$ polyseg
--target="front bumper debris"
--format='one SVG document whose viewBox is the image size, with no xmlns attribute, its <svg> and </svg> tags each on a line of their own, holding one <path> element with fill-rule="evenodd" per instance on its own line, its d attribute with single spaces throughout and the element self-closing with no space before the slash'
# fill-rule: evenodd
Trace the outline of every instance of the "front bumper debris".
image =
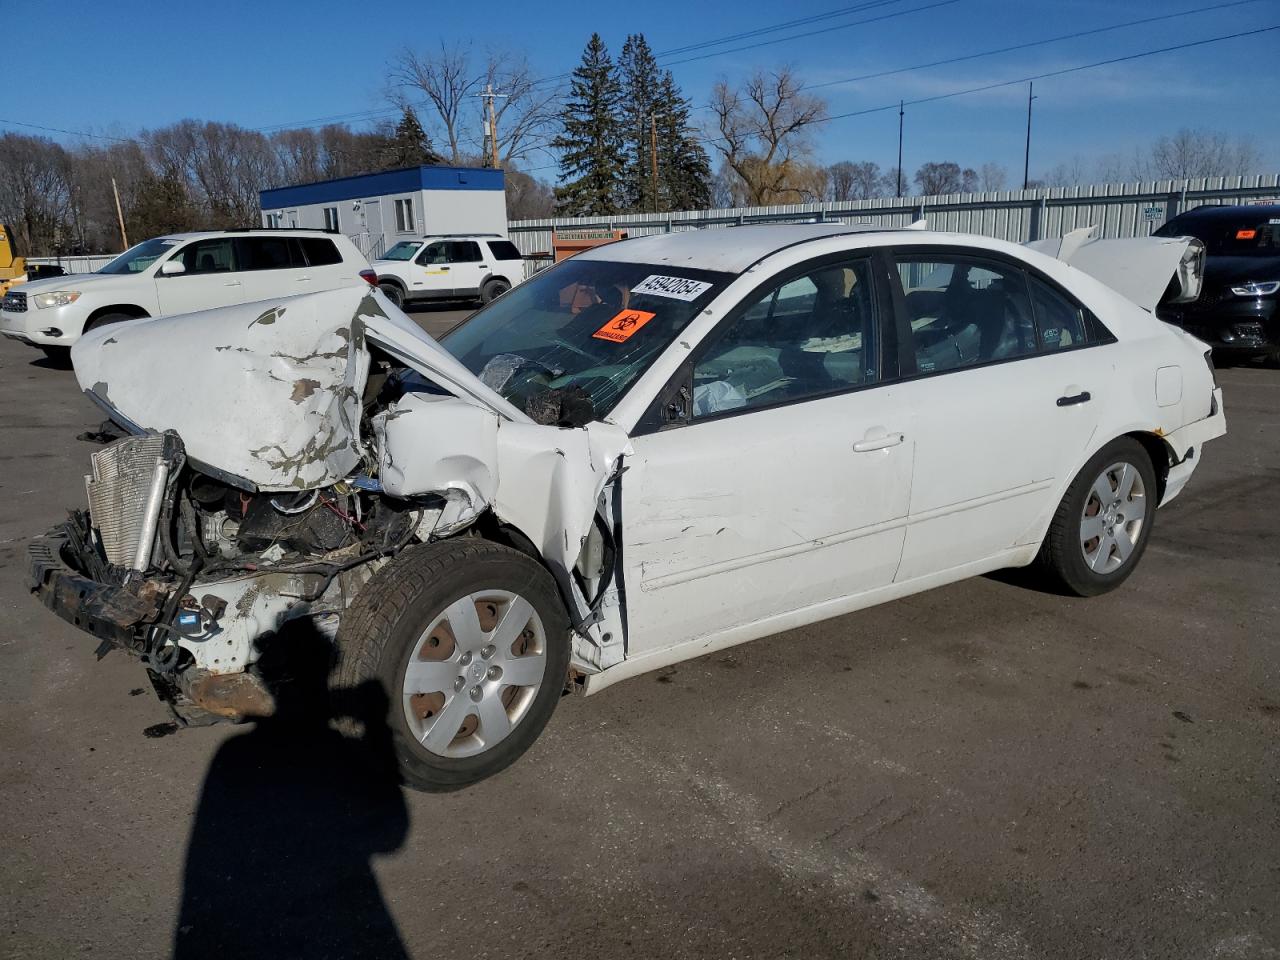
<svg viewBox="0 0 1280 960">
<path fill-rule="evenodd" d="M 99 659 L 115 647 L 141 660 L 157 693 L 184 723 L 205 723 L 220 719 L 238 721 L 250 717 L 270 716 L 275 710 L 275 699 L 257 674 L 246 671 L 215 674 L 180 659 L 178 645 L 168 641 L 171 631 L 168 602 L 179 585 L 133 575 L 106 563 L 91 544 L 87 516 L 77 511 L 64 523 L 28 545 L 28 586 L 42 604 L 67 622 L 100 641 L 97 651 Z"/>
</svg>

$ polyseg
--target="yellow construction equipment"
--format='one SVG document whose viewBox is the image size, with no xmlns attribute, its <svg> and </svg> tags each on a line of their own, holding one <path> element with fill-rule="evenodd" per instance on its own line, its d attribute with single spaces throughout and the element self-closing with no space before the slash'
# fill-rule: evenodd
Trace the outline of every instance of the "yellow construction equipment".
<svg viewBox="0 0 1280 960">
<path fill-rule="evenodd" d="M 64 275 L 65 271 L 60 266 L 28 263 L 27 258 L 18 255 L 16 236 L 9 226 L 0 223 L 0 298 L 12 287 L 28 280 Z"/>
</svg>

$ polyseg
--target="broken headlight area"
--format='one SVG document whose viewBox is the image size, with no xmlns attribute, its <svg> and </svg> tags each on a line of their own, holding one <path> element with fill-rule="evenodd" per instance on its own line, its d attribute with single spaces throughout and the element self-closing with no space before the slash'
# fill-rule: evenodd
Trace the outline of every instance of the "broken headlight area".
<svg viewBox="0 0 1280 960">
<path fill-rule="evenodd" d="M 340 613 L 383 561 L 418 538 L 428 539 L 445 510 L 430 497 L 402 499 L 384 496 L 378 482 L 360 474 L 324 488 L 285 493 L 249 492 L 208 474 L 189 463 L 177 434 L 152 432 L 115 441 L 94 453 L 86 482 L 89 510 L 79 510 L 29 547 L 31 587 L 50 609 L 99 640 L 100 657 L 117 646 L 142 660 L 157 691 L 186 723 L 267 715 L 274 711 L 275 692 L 255 668 L 264 642 L 289 621 L 307 619 L 332 642 Z"/>
</svg>

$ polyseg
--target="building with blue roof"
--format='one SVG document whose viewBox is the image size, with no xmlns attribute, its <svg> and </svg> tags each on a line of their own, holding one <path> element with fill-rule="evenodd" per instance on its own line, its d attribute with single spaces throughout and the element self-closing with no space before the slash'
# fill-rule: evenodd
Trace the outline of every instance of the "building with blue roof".
<svg viewBox="0 0 1280 960">
<path fill-rule="evenodd" d="M 479 233 L 507 235 L 504 171 L 497 169 L 425 165 L 415 167 L 264 190 L 259 193 L 264 227 L 297 227 L 335 230 L 349 236 L 369 259 L 375 259 L 399 240 L 435 234 Z"/>
</svg>

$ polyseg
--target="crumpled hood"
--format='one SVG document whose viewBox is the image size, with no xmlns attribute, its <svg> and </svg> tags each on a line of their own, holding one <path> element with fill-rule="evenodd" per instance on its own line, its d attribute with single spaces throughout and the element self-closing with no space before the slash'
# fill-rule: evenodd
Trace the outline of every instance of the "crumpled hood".
<svg viewBox="0 0 1280 960">
<path fill-rule="evenodd" d="M 359 432 L 362 398 L 369 367 L 368 342 L 372 342 L 461 398 L 511 420 L 529 423 L 528 418 L 478 379 L 376 291 L 344 288 L 181 315 L 112 325 L 85 334 L 71 350 L 79 386 L 118 419 L 141 428 L 176 431 L 185 443 L 188 457 L 208 471 L 266 492 L 326 486 L 348 475 L 367 453 Z"/>
</svg>

